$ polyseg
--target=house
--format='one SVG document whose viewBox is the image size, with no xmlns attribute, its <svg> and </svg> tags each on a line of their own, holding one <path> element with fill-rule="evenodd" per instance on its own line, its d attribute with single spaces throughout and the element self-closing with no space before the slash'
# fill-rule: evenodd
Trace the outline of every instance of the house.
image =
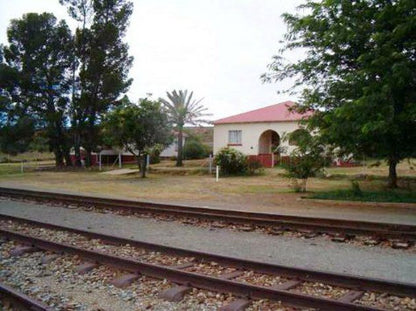
<svg viewBox="0 0 416 311">
<path fill-rule="evenodd" d="M 161 152 L 160 157 L 163 158 L 176 158 L 178 154 L 178 137 L 177 139 L 178 133 L 174 133 L 175 139 L 174 137 L 174 141 Z M 186 141 L 188 137 L 188 134 L 184 133 L 183 134 L 182 146 L 184 146 Z"/>
<path fill-rule="evenodd" d="M 282 141 L 283 135 L 294 131 L 300 129 L 299 121 L 311 115 L 311 112 L 300 114 L 289 109 L 296 104 L 290 101 L 280 103 L 218 120 L 214 122 L 214 154 L 224 147 L 231 147 L 236 149 L 247 155 L 252 159 L 256 159 L 262 163 L 264 167 L 272 167 L 288 158 L 289 153 L 295 148 L 295 144 L 287 141 Z M 284 147 L 284 152 L 279 153 L 276 149 L 279 146 Z"/>
<path fill-rule="evenodd" d="M 134 163 L 138 162 L 134 155 L 130 152 L 126 150 L 122 150 L 117 148 L 113 148 L 106 146 L 99 152 L 92 152 L 92 165 L 99 165 L 100 159 L 102 165 L 111 166 L 117 165 L 121 167 L 122 164 Z M 162 151 L 160 155 L 161 158 L 172 158 L 176 157 L 178 152 L 177 147 L 177 138 L 175 138 L 173 142 Z M 75 153 L 73 148 L 70 153 L 72 163 L 75 163 Z M 81 158 L 84 159 L 85 157 L 85 150 L 81 146 Z M 185 132 L 183 135 L 183 145 L 185 145 L 186 140 L 188 136 Z M 177 135 L 175 132 L 175 136 Z"/>
</svg>

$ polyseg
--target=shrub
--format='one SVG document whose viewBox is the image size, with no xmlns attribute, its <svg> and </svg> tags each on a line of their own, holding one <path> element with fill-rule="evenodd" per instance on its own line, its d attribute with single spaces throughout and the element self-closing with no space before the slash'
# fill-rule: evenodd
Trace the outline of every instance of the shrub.
<svg viewBox="0 0 416 311">
<path fill-rule="evenodd" d="M 307 178 L 315 176 L 323 169 L 327 160 L 327 157 L 325 145 L 321 142 L 319 136 L 313 136 L 305 131 L 295 132 L 297 147 L 291 152 L 289 165 L 285 165 L 283 166 L 287 171 L 290 177 L 293 178 L 293 187 L 295 192 L 306 192 Z M 291 135 L 285 139 L 291 138 Z"/>
<path fill-rule="evenodd" d="M 263 173 L 264 171 L 263 164 L 262 166 L 261 162 L 255 159 L 252 160 L 248 159 L 247 162 L 247 168 L 248 174 L 252 175 L 259 174 Z"/>
<path fill-rule="evenodd" d="M 289 175 L 294 178 L 302 179 L 306 179 L 310 177 L 315 177 L 320 171 L 324 167 L 324 162 L 323 158 L 318 155 L 320 154 L 307 154 L 299 155 L 294 153 L 291 156 L 291 160 L 289 165 L 284 166 L 288 171 Z"/>
<path fill-rule="evenodd" d="M 354 196 L 362 196 L 363 194 L 359 185 L 358 181 L 352 181 L 351 184 L 351 189 Z"/>
<path fill-rule="evenodd" d="M 187 159 L 200 159 L 208 157 L 209 153 L 206 146 L 198 140 L 194 139 L 187 139 L 184 146 L 184 158 Z"/>
<path fill-rule="evenodd" d="M 218 151 L 214 158 L 214 163 L 220 166 L 223 173 L 227 175 L 237 175 L 246 173 L 248 169 L 248 163 L 247 158 L 244 154 L 237 150 L 232 148 L 225 147 Z"/>
<path fill-rule="evenodd" d="M 154 145 L 152 148 L 148 150 L 150 157 L 150 164 L 155 164 L 160 163 L 160 155 L 163 150 L 164 146 L 159 144 Z"/>
</svg>

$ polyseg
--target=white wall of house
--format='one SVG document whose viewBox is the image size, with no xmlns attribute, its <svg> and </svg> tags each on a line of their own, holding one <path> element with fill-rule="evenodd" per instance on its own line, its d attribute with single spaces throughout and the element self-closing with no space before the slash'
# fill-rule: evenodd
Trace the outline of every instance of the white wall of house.
<svg viewBox="0 0 416 311">
<path fill-rule="evenodd" d="M 161 152 L 160 156 L 163 157 L 176 157 L 177 155 L 177 141 L 175 141 L 167 147 Z"/>
<path fill-rule="evenodd" d="M 261 136 L 265 131 L 270 130 L 277 132 L 281 139 L 285 133 L 290 133 L 300 128 L 297 121 L 293 121 L 289 122 L 270 122 L 248 123 L 218 124 L 214 124 L 214 154 L 218 152 L 221 148 L 229 146 L 229 131 L 237 131 L 241 130 L 241 145 L 231 145 L 231 147 L 236 149 L 247 155 L 258 155 L 260 151 L 264 154 L 264 150 L 259 150 L 259 141 Z M 286 147 L 287 151 L 281 155 L 289 154 L 295 147 L 293 146 L 289 146 L 288 141 L 281 141 L 279 145 Z M 263 137 L 262 139 L 268 139 Z"/>
<path fill-rule="evenodd" d="M 160 156 L 163 157 L 177 157 L 178 153 L 177 146 L 178 143 L 176 138 L 172 143 L 161 152 Z M 183 137 L 182 146 L 184 146 L 187 138 L 185 135 Z"/>
</svg>

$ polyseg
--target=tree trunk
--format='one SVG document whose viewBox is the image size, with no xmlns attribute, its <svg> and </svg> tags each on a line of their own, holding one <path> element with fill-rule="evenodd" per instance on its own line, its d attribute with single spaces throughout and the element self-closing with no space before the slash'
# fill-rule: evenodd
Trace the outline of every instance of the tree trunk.
<svg viewBox="0 0 416 311">
<path fill-rule="evenodd" d="M 75 159 L 75 163 L 74 163 L 76 167 L 81 167 L 81 156 L 80 141 L 80 137 L 79 133 L 76 132 L 74 135 L 74 149 Z"/>
<path fill-rule="evenodd" d="M 85 162 L 85 166 L 87 167 L 91 167 L 92 165 L 92 150 L 86 149 Z"/>
<path fill-rule="evenodd" d="M 72 160 L 70 155 L 70 151 L 69 150 L 65 150 L 64 153 L 65 164 L 67 167 L 72 166 Z"/>
<path fill-rule="evenodd" d="M 397 188 L 397 176 L 396 167 L 398 163 L 398 161 L 394 158 L 390 158 L 388 162 L 389 166 L 388 186 L 390 188 Z"/>
<path fill-rule="evenodd" d="M 183 166 L 182 160 L 183 156 L 183 129 L 184 128 L 180 127 L 178 129 L 178 144 L 177 149 L 178 149 L 176 166 L 179 167 Z"/>
<path fill-rule="evenodd" d="M 57 149 L 55 150 L 54 151 L 55 159 L 55 163 L 56 167 L 58 167 L 59 168 L 64 166 L 63 156 L 61 151 Z"/>
<path fill-rule="evenodd" d="M 76 103 L 76 71 L 77 65 L 76 61 L 75 42 L 74 47 L 72 65 L 72 93 L 71 102 L 73 111 L 72 114 L 72 130 L 74 131 L 73 138 L 74 155 L 75 159 L 73 165 L 77 167 L 81 167 L 81 160 L 80 141 L 79 127 L 80 123 L 78 118 L 77 109 L 76 105 L 80 103 Z M 71 163 L 72 166 L 72 162 L 68 162 L 67 161 L 67 165 Z"/>
<path fill-rule="evenodd" d="M 301 178 L 301 192 L 303 193 L 307 191 L 307 178 L 303 178 L 302 180 Z"/>
<path fill-rule="evenodd" d="M 293 178 L 293 187 L 294 191 L 298 193 L 302 193 L 306 192 L 307 182 L 307 178 Z"/>
<path fill-rule="evenodd" d="M 147 162 L 146 155 L 141 155 L 137 158 L 138 160 L 138 164 L 140 172 L 140 176 L 141 178 L 145 178 L 146 176 L 146 170 Z"/>
</svg>

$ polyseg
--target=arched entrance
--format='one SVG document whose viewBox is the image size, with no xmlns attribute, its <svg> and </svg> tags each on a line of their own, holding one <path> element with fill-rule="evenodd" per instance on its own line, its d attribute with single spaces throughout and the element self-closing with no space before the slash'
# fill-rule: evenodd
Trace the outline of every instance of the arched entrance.
<svg viewBox="0 0 416 311">
<path fill-rule="evenodd" d="M 260 135 L 259 140 L 259 151 L 258 149 L 259 161 L 265 166 L 269 167 L 273 167 L 279 160 L 279 154 L 276 150 L 280 143 L 280 137 L 276 131 L 272 130 L 267 130 Z"/>
</svg>

